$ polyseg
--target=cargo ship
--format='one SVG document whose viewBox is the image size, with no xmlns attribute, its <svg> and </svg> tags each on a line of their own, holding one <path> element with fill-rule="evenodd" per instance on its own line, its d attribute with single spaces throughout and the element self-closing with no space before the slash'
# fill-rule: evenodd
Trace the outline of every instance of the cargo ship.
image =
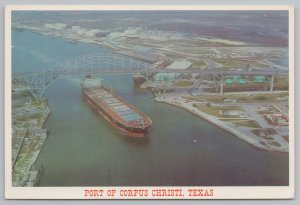
<svg viewBox="0 0 300 205">
<path fill-rule="evenodd" d="M 85 98 L 87 101 L 96 112 L 102 116 L 122 134 L 134 137 L 143 137 L 150 126 L 152 124 L 152 120 L 142 112 L 119 96 L 112 91 L 112 89 L 109 89 L 103 86 L 101 79 L 97 78 L 93 78 L 90 76 L 86 76 L 81 82 L 81 88 Z"/>
<path fill-rule="evenodd" d="M 146 80 L 144 77 L 139 74 L 135 74 L 134 76 L 133 74 L 133 79 L 135 86 L 139 86 L 145 82 Z"/>
</svg>

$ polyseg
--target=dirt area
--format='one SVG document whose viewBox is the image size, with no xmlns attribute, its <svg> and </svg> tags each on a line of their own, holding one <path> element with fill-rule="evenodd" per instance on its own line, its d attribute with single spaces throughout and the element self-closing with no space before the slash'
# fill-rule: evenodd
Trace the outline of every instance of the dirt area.
<svg viewBox="0 0 300 205">
<path fill-rule="evenodd" d="M 289 142 L 289 135 L 285 135 L 287 136 L 283 136 L 283 139 L 288 142 Z"/>
</svg>

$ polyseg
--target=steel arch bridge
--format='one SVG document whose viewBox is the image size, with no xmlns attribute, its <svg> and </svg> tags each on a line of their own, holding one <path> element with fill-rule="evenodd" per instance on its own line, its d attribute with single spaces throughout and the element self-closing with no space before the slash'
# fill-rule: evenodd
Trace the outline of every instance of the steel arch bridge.
<svg viewBox="0 0 300 205">
<path fill-rule="evenodd" d="M 179 74 L 177 78 L 186 76 L 180 74 L 199 74 L 199 81 L 211 77 L 220 83 L 222 88 L 226 76 L 240 75 L 245 76 L 261 75 L 266 76 L 271 80 L 273 86 L 273 76 L 288 75 L 288 72 L 276 70 L 268 68 L 261 68 L 255 71 L 251 71 L 243 70 L 239 71 L 233 70 L 225 70 L 227 69 L 222 70 L 208 69 L 210 70 L 190 69 L 185 70 L 179 69 L 155 69 L 154 65 L 142 61 L 135 58 L 113 53 L 96 53 L 92 54 L 88 54 L 68 59 L 49 70 L 43 70 L 35 72 L 17 73 L 12 73 L 12 90 L 15 91 L 29 90 L 37 97 L 42 97 L 44 94 L 47 87 L 59 77 L 63 75 L 96 74 L 138 74 L 151 83 L 150 87 L 164 90 L 172 87 L 172 82 L 167 81 L 157 82 L 153 76 L 154 76 L 158 73 L 165 75 L 170 73 Z M 223 89 L 220 90 L 223 94 Z"/>
<path fill-rule="evenodd" d="M 146 79 L 154 69 L 153 65 L 131 57 L 110 53 L 94 53 L 92 54 L 88 54 L 68 59 L 49 70 L 43 70 L 35 72 L 17 73 L 12 73 L 12 90 L 15 91 L 29 90 L 37 97 L 43 96 L 45 91 L 49 85 L 53 82 L 59 77 L 63 75 L 93 74 L 120 74 L 125 73 L 129 74 L 138 73 L 143 75 Z"/>
</svg>

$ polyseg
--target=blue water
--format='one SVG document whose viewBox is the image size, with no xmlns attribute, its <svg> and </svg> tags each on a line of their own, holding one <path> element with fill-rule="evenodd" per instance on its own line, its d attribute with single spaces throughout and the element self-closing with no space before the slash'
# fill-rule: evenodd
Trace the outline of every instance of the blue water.
<svg viewBox="0 0 300 205">
<path fill-rule="evenodd" d="M 59 39 L 49 38 L 39 34 L 28 31 L 19 31 L 13 30 L 12 35 L 12 42 L 13 47 L 12 52 L 12 62 L 13 72 L 28 72 L 33 71 L 50 69 L 67 59 L 86 54 L 92 53 L 111 52 L 108 50 L 92 44 L 78 43 L 75 44 L 68 43 L 63 39 Z"/>
<path fill-rule="evenodd" d="M 45 126 L 50 132 L 37 161 L 37 166 L 43 164 L 45 172 L 41 180 L 41 186 L 177 186 L 200 186 L 209 185 L 214 186 L 257 185 L 287 185 L 289 180 L 288 173 L 289 155 L 285 153 L 268 152 L 256 149 L 238 138 L 179 108 L 153 101 L 151 92 L 141 89 L 134 88 L 131 75 L 102 75 L 105 85 L 112 88 L 122 97 L 143 111 L 152 119 L 153 123 L 146 137 L 141 139 L 131 138 L 120 134 L 100 116 L 96 115 L 82 96 L 79 85 L 82 76 L 70 76 L 61 78 L 50 85 L 46 92 L 48 102 L 52 112 Z M 93 45 L 80 43 L 72 44 L 60 39 L 53 39 L 26 31 L 13 31 L 13 72 L 38 70 L 54 64 L 61 60 L 83 54 L 94 52 L 110 52 L 105 49 Z"/>
</svg>

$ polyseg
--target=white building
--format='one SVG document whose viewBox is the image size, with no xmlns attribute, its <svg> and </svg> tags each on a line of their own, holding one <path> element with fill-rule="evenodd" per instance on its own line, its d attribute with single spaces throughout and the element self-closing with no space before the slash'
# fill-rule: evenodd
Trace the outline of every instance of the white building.
<svg viewBox="0 0 300 205">
<path fill-rule="evenodd" d="M 192 62 L 186 61 L 175 61 L 166 68 L 167 69 L 178 69 L 183 70 L 192 68 Z M 155 79 L 155 80 L 160 81 L 172 81 L 176 80 L 176 78 L 181 74 L 179 73 L 162 73 L 164 72 L 156 74 Z"/>
<path fill-rule="evenodd" d="M 181 69 L 183 70 L 192 68 L 192 62 L 186 61 L 176 61 L 174 62 L 167 67 L 166 69 Z"/>
</svg>

